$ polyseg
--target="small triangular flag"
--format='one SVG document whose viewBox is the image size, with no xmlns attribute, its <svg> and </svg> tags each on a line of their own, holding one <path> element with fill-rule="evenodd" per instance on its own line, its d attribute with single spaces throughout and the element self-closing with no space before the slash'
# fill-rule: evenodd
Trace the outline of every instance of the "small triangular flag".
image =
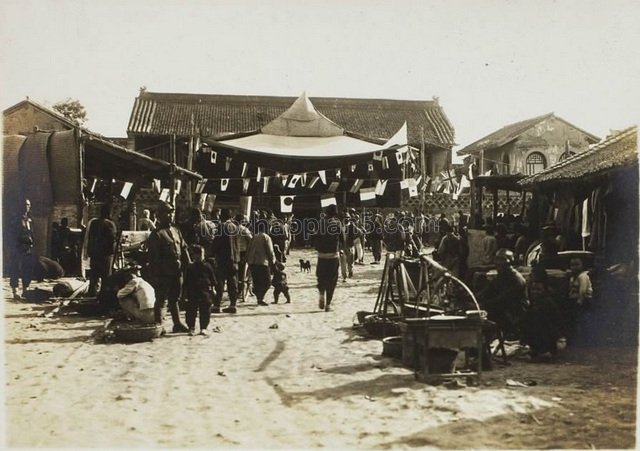
<svg viewBox="0 0 640 451">
<path fill-rule="evenodd" d="M 293 174 L 291 177 L 287 186 L 290 188 L 295 188 L 297 184 L 301 179 L 301 175 Z"/>
<path fill-rule="evenodd" d="M 125 199 L 127 199 L 131 191 L 132 186 L 133 188 L 133 183 L 129 182 L 125 182 L 121 192 L 120 195 L 122 197 Z"/>
<path fill-rule="evenodd" d="M 229 171 L 231 165 L 232 159 L 232 157 L 227 156 L 225 162 L 225 170 L 228 171 Z"/>
<path fill-rule="evenodd" d="M 376 161 L 381 161 L 383 157 L 383 153 L 382 151 L 378 151 L 373 154 L 373 159 Z"/>
<path fill-rule="evenodd" d="M 334 181 L 333 180 L 327 189 L 328 192 L 335 193 L 339 185 L 339 183 L 338 181 Z"/>
<path fill-rule="evenodd" d="M 269 176 L 265 176 L 263 179 L 263 193 L 267 193 L 268 192 Z"/>
<path fill-rule="evenodd" d="M 404 162 L 404 159 L 402 154 L 400 151 L 396 151 L 395 155 L 396 157 L 397 164 L 400 165 Z"/>
<path fill-rule="evenodd" d="M 414 197 L 418 195 L 417 184 L 415 179 L 408 179 L 409 196 L 412 197 Z"/>
<path fill-rule="evenodd" d="M 202 179 L 198 181 L 194 192 L 198 194 L 203 193 L 205 186 L 207 182 L 207 179 Z"/>
<path fill-rule="evenodd" d="M 359 190 L 363 183 L 363 180 L 361 179 L 356 179 L 350 190 L 351 193 L 355 193 Z"/>
<path fill-rule="evenodd" d="M 248 167 L 246 162 L 243 162 L 241 173 L 241 177 L 245 177 L 247 172 Z"/>
<path fill-rule="evenodd" d="M 373 163 L 368 163 L 368 172 L 370 172 L 370 173 L 374 171 L 374 167 Z"/>
<path fill-rule="evenodd" d="M 320 179 L 318 176 L 314 176 L 311 180 L 308 187 L 311 188 L 313 188 Z"/>
<path fill-rule="evenodd" d="M 200 196 L 199 202 L 199 206 L 201 211 L 205 211 L 206 204 L 207 198 L 207 193 L 202 193 Z"/>
<path fill-rule="evenodd" d="M 388 157 L 384 156 L 382 160 L 382 169 L 384 170 L 388 170 L 389 168 L 389 166 Z"/>
<path fill-rule="evenodd" d="M 244 178 L 243 181 L 243 193 L 246 194 L 247 194 L 248 188 L 249 188 L 250 178 Z"/>
<path fill-rule="evenodd" d="M 159 198 L 159 200 L 166 202 L 168 201 L 170 196 L 170 192 L 169 188 L 163 188 L 161 192 Z"/>
<path fill-rule="evenodd" d="M 216 197 L 217 196 L 213 194 L 209 194 L 208 193 L 205 207 L 205 211 L 210 212 L 213 210 L 215 203 Z"/>
<path fill-rule="evenodd" d="M 388 180 L 379 180 L 377 185 L 376 188 L 376 195 L 383 196 L 386 189 L 387 181 Z"/>
<path fill-rule="evenodd" d="M 216 164 L 217 162 L 217 151 L 212 150 L 210 156 L 210 163 L 212 164 Z"/>
<path fill-rule="evenodd" d="M 161 193 L 161 180 L 157 179 L 153 179 L 153 188 L 156 193 Z M 92 187 L 92 191 L 93 193 L 93 188 L 95 188 L 95 183 L 94 181 L 94 186 Z M 95 181 L 97 181 L 96 179 Z"/>
<path fill-rule="evenodd" d="M 228 178 L 224 178 L 220 180 L 221 184 L 221 191 L 226 191 L 229 184 L 229 180 Z"/>
<path fill-rule="evenodd" d="M 326 176 L 326 171 L 324 170 L 320 170 L 322 171 L 318 171 L 318 175 L 323 184 L 327 185 Z"/>
<path fill-rule="evenodd" d="M 260 167 L 257 168 L 256 177 L 256 182 L 260 182 L 262 174 L 261 169 Z"/>
</svg>

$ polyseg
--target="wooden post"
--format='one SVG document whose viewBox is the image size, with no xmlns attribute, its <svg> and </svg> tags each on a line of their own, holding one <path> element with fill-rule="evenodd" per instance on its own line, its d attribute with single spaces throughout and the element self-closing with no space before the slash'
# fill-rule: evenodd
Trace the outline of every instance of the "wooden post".
<svg viewBox="0 0 640 451">
<path fill-rule="evenodd" d="M 191 171 L 193 168 L 193 162 L 195 150 L 195 144 L 193 134 L 190 138 L 189 143 L 187 161 L 187 169 Z M 185 188 L 186 198 L 188 207 L 191 207 L 193 202 L 192 197 L 192 182 L 190 178 L 186 179 Z"/>
<path fill-rule="evenodd" d="M 498 210 L 498 189 L 496 188 L 492 190 L 493 200 L 493 215 L 494 225 L 497 218 Z"/>
<path fill-rule="evenodd" d="M 175 192 L 175 183 L 176 161 L 176 135 L 172 133 L 170 143 L 170 188 L 169 186 L 170 191 L 169 202 L 173 204 L 175 200 L 174 198 Z"/>
<path fill-rule="evenodd" d="M 470 209 L 469 228 L 474 229 L 478 227 L 476 223 L 477 199 L 477 185 L 475 179 L 470 181 Z"/>
<path fill-rule="evenodd" d="M 426 187 L 426 160 L 424 138 L 424 127 L 422 126 L 420 127 L 421 137 L 420 162 L 421 170 L 422 182 Z M 421 189 L 420 198 L 420 213 L 424 213 L 424 209 L 425 197 L 426 193 L 424 189 Z"/>
<path fill-rule="evenodd" d="M 85 143 L 83 138 L 81 132 L 77 131 L 78 135 L 77 138 L 79 145 L 79 174 L 80 186 L 81 200 L 77 206 L 77 210 L 76 227 L 80 227 L 84 223 L 85 211 L 87 211 L 86 205 L 88 204 L 84 198 L 83 187 L 83 181 L 85 174 L 84 168 L 85 162 Z"/>
</svg>

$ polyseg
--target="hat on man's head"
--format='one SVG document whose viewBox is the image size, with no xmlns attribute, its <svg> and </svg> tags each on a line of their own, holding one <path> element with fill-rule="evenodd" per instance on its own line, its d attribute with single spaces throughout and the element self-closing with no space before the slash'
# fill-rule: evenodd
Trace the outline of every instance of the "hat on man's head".
<svg viewBox="0 0 640 451">
<path fill-rule="evenodd" d="M 175 209 L 173 205 L 172 204 L 165 201 L 159 201 L 157 209 L 157 213 L 169 213 L 175 211 Z"/>
</svg>

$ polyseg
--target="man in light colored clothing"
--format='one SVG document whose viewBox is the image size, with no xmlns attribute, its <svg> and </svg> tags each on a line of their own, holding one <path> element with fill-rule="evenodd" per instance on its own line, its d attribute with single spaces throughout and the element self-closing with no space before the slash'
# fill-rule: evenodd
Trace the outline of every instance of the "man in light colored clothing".
<svg viewBox="0 0 640 451">
<path fill-rule="evenodd" d="M 266 220 L 261 219 L 256 222 L 255 234 L 249 243 L 246 253 L 246 261 L 251 272 L 253 284 L 253 291 L 257 298 L 258 305 L 263 306 L 269 305 L 264 301 L 264 298 L 270 286 L 270 267 L 276 262 L 273 244 L 271 237 L 267 234 L 268 224 Z"/>
</svg>

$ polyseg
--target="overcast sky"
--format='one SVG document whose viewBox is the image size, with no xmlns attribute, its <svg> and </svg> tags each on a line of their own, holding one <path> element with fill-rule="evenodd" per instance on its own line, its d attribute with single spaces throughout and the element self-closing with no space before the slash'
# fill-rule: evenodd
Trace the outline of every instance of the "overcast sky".
<svg viewBox="0 0 640 451">
<path fill-rule="evenodd" d="M 640 97 L 640 1 L 509 1 L 499 0 L 429 1 L 384 1 L 328 0 L 322 1 L 76 0 L 4 0 L 0 3 L 1 71 L 0 106 L 4 109 L 28 97 L 49 105 L 68 97 L 79 99 L 87 108 L 90 129 L 108 136 L 124 136 L 133 102 L 141 85 L 151 91 L 296 96 L 305 91 L 312 96 L 359 97 L 428 100 L 437 95 L 456 131 L 458 149 L 507 124 L 551 112 L 599 136 L 637 122 Z"/>
</svg>

